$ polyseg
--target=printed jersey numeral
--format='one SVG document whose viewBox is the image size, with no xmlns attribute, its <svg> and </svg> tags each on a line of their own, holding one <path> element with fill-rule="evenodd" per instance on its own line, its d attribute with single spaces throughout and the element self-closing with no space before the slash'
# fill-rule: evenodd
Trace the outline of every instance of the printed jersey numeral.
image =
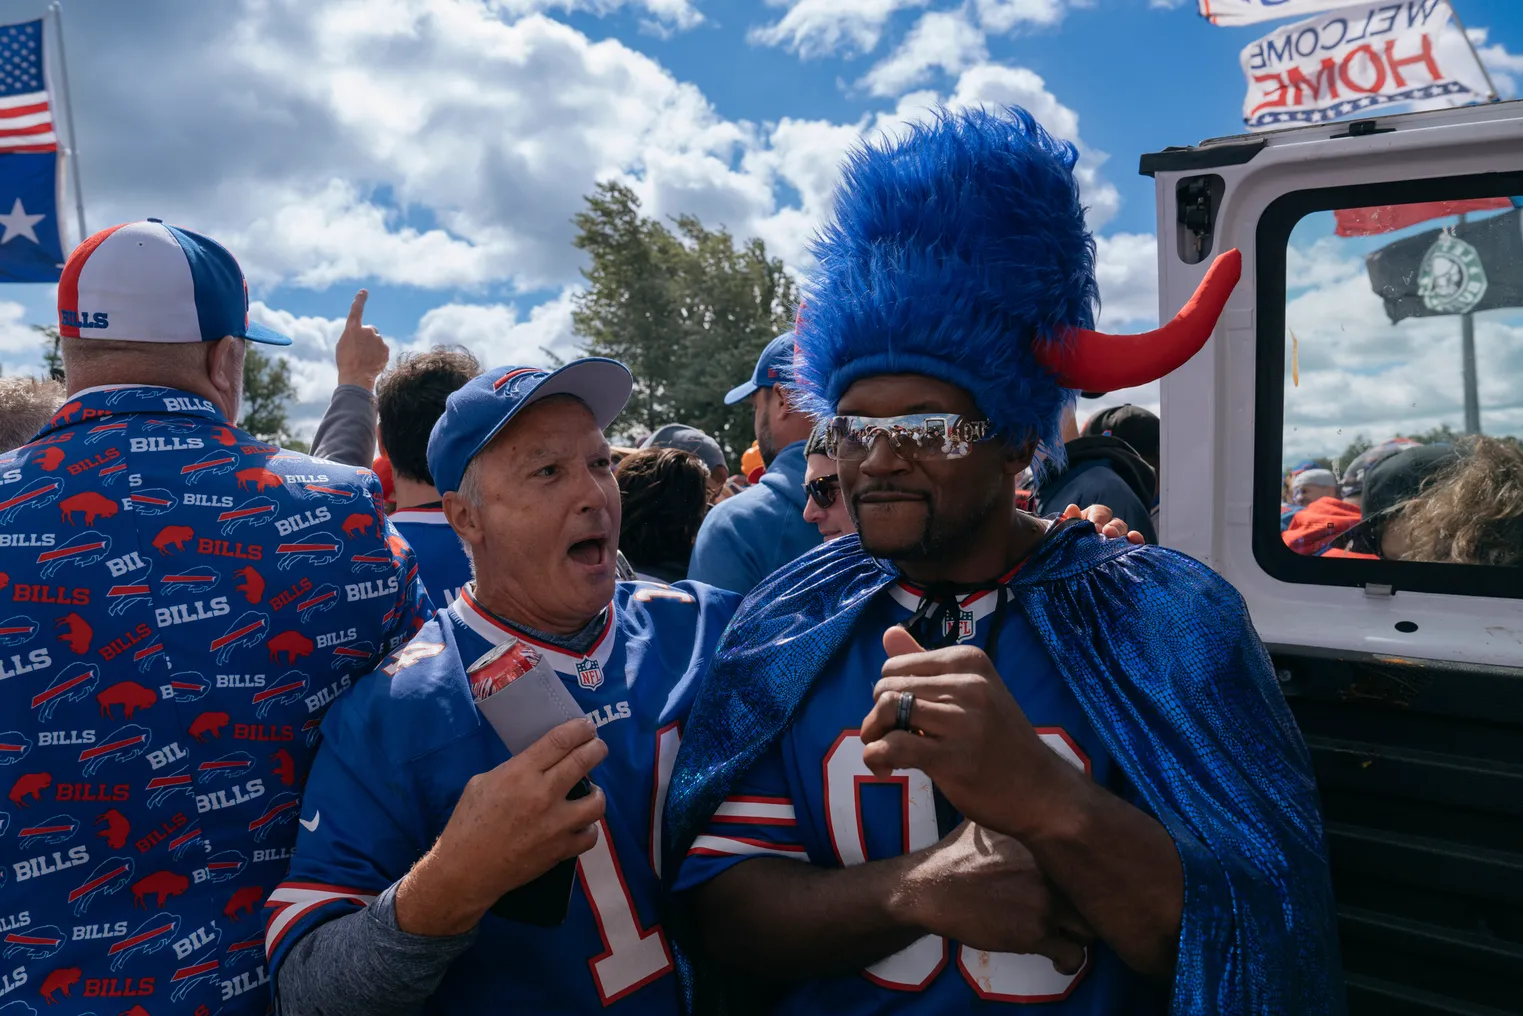
<svg viewBox="0 0 1523 1016">
<path fill-rule="evenodd" d="M 588 961 L 602 1004 L 609 1005 L 673 970 L 670 951 L 659 923 L 648 930 L 642 930 L 618 859 L 613 850 L 606 820 L 599 820 L 597 845 L 578 858 L 578 874 L 603 942 L 604 952 Z M 657 749 L 654 776 L 650 862 L 658 875 L 661 869 L 661 828 L 664 800 L 681 738 L 676 722 L 657 732 Z"/>
<path fill-rule="evenodd" d="M 899 785 L 904 816 L 903 851 L 908 852 L 931 846 L 939 839 L 932 781 L 920 770 L 897 770 L 882 780 L 869 771 L 862 759 L 863 746 L 857 730 L 844 731 L 825 757 L 824 770 L 827 827 L 837 858 L 844 867 L 867 861 L 861 813 L 860 787 L 865 783 L 886 783 Z M 1076 975 L 1059 974 L 1047 958 L 1036 954 L 993 953 L 960 945 L 957 966 L 972 989 L 983 1000 L 1023 1003 L 1055 1001 L 1067 997 L 1087 972 L 1089 959 Z M 948 943 L 941 936 L 928 935 L 862 971 L 865 977 L 882 987 L 905 991 L 922 991 L 941 973 L 948 959 Z M 1055 728 L 1040 728 L 1037 733 L 1048 746 L 1076 768 L 1089 771 L 1088 761 L 1065 732 Z"/>
</svg>

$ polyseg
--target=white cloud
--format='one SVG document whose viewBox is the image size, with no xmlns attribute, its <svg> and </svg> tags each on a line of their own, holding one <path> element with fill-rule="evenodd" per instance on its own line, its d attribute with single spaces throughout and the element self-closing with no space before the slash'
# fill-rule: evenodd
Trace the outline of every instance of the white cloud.
<svg viewBox="0 0 1523 1016">
<path fill-rule="evenodd" d="M 1158 287 L 1157 242 L 1153 235 L 1121 233 L 1097 238 L 1097 278 L 1101 299 L 1101 312 L 1096 326 L 1101 330 L 1119 331 L 1153 327 L 1158 319 Z"/>
<path fill-rule="evenodd" d="M 39 376 L 42 372 L 44 341 L 42 335 L 30 324 L 26 322 L 26 310 L 22 304 L 8 300 L 0 300 L 0 374 L 9 375 L 17 374 Z"/>
<path fill-rule="evenodd" d="M 826 56 L 839 51 L 871 52 L 878 45 L 887 23 L 897 11 L 925 6 L 928 0 L 767 0 L 768 6 L 789 8 L 779 20 L 771 24 L 752 28 L 748 34 L 748 41 L 757 44 L 783 47 L 806 59 Z"/>
<path fill-rule="evenodd" d="M 893 97 L 927 81 L 937 68 L 948 74 L 957 74 L 988 59 L 983 33 L 969 22 L 962 11 L 931 11 L 922 16 L 891 55 L 874 66 L 859 82 L 870 94 L 881 97 Z"/>
<path fill-rule="evenodd" d="M 533 13 L 556 11 L 567 12 L 588 12 L 602 16 L 626 6 L 644 10 L 648 16 L 643 23 L 657 31 L 689 30 L 704 22 L 704 17 L 689 0 L 640 0 L 628 4 L 621 0 L 488 0 L 489 5 L 494 9 L 515 17 Z"/>
<path fill-rule="evenodd" d="M 1088 6 L 1088 3 L 1060 0 L 976 0 L 975 6 L 979 22 L 988 32 L 1006 33 L 1022 23 L 1040 26 L 1053 25 L 1062 19 L 1068 7 Z"/>
<path fill-rule="evenodd" d="M 1467 34 L 1480 55 L 1483 64 L 1490 73 L 1493 83 L 1503 98 L 1515 98 L 1518 94 L 1518 81 L 1514 75 L 1523 74 L 1523 54 L 1510 53 L 1503 43 L 1488 44 L 1489 27 L 1470 28 Z"/>
<path fill-rule="evenodd" d="M 1340 266 L 1331 253 L 1337 241 L 1323 240 L 1297 259 L 1303 268 L 1317 262 L 1326 275 L 1293 296 L 1287 305 L 1287 348 L 1284 455 L 1287 460 L 1340 453 L 1359 433 L 1377 442 L 1400 433 L 1419 433 L 1445 423 L 1460 430 L 1463 412 L 1460 323 L 1456 317 L 1413 318 L 1391 325 L 1359 258 L 1347 257 Z M 1523 435 L 1523 400 L 1517 395 L 1523 375 L 1523 316 L 1516 312 L 1488 312 L 1475 317 L 1483 429 L 1486 433 Z M 1298 377 L 1292 376 L 1288 360 L 1293 334 Z"/>
<path fill-rule="evenodd" d="M 527 319 L 520 319 L 520 310 L 512 304 L 474 304 L 455 302 L 434 307 L 423 314 L 410 336 L 384 336 L 394 356 L 439 345 L 466 347 L 484 367 L 505 364 L 548 364 L 553 356 L 568 360 L 579 354 L 571 320 L 572 302 L 577 290 L 569 286 L 555 297 L 532 308 Z M 250 319 L 292 337 L 290 347 L 262 347 L 262 352 L 285 359 L 290 365 L 296 398 L 288 413 L 294 433 L 309 437 L 326 409 L 338 376 L 332 353 L 345 324 L 344 318 L 299 316 L 254 300 L 250 306 Z M 13 318 L 19 319 L 20 306 L 0 301 L 0 357 L 6 357 L 12 340 Z M 18 348 L 25 348 L 24 335 L 16 333 Z"/>
<path fill-rule="evenodd" d="M 1156 9 L 1173 10 L 1185 5 L 1187 3 L 1194 4 L 1194 0 L 1149 0 L 1149 8 Z"/>
<path fill-rule="evenodd" d="M 557 297 L 533 308 L 527 320 L 520 320 L 516 306 L 500 304 L 480 305 L 453 303 L 430 309 L 419 322 L 411 345 L 421 348 L 437 345 L 462 345 L 469 349 L 486 366 L 504 364 L 547 364 L 552 356 L 567 360 L 577 355 L 577 342 L 571 322 L 572 300 L 576 291 L 568 288 Z"/>
</svg>

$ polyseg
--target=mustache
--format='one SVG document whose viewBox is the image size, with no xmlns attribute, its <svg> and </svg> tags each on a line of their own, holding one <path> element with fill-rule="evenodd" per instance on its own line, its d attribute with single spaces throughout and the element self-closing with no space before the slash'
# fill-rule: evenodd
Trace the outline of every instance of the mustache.
<svg viewBox="0 0 1523 1016">
<path fill-rule="evenodd" d="M 930 491 L 922 488 L 916 488 L 895 483 L 891 481 L 870 481 L 859 484 L 850 491 L 850 500 L 855 502 L 865 495 L 879 493 L 891 493 L 902 494 L 930 499 Z"/>
</svg>

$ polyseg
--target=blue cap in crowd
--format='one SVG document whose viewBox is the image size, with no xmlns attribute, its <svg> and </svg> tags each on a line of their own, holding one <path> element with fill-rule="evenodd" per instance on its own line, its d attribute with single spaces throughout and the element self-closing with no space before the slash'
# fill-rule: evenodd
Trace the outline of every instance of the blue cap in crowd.
<svg viewBox="0 0 1523 1016">
<path fill-rule="evenodd" d="M 427 450 L 428 466 L 440 494 L 458 489 L 469 463 L 520 411 L 540 400 L 558 394 L 570 394 L 585 403 L 602 429 L 610 426 L 624 408 L 632 389 L 632 375 L 622 363 L 604 357 L 581 358 L 552 371 L 537 367 L 507 366 L 487 370 L 450 395 L 444 412 L 432 429 Z"/>
<path fill-rule="evenodd" d="M 781 381 L 786 383 L 791 377 L 795 334 L 791 331 L 772 340 L 764 349 L 757 362 L 752 378 L 730 390 L 724 399 L 725 405 L 733 405 L 749 397 L 761 388 L 772 387 Z"/>
</svg>

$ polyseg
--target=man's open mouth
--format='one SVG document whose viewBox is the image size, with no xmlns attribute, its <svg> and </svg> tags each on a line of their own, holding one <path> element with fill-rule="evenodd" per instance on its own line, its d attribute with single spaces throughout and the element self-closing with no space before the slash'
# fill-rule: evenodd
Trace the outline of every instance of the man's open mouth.
<svg viewBox="0 0 1523 1016">
<path fill-rule="evenodd" d="M 604 564 L 608 558 L 608 544 L 606 539 L 602 537 L 595 537 L 577 541 L 569 546 L 568 555 L 574 562 L 590 567 L 595 567 Z"/>
</svg>

